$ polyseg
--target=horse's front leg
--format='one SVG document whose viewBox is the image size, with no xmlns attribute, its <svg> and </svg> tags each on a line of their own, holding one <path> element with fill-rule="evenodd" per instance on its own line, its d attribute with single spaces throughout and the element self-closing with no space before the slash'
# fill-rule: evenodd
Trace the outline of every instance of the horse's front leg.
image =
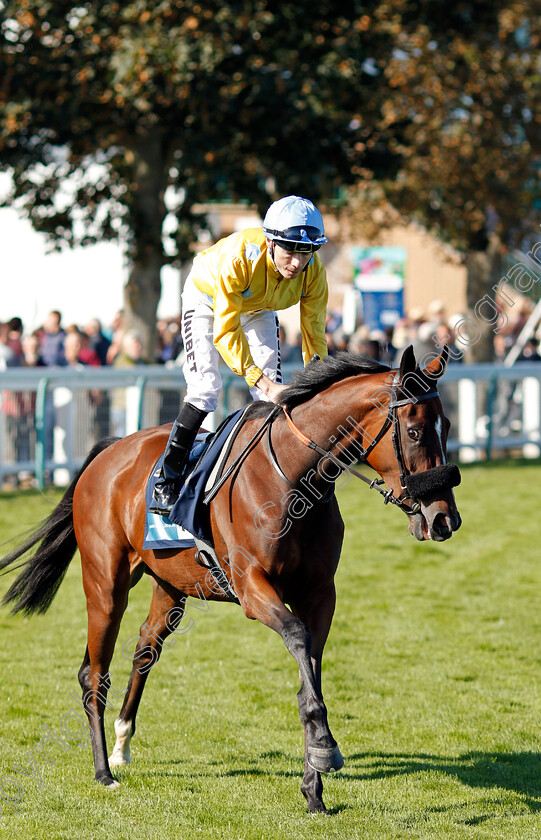
<svg viewBox="0 0 541 840">
<path fill-rule="evenodd" d="M 327 713 L 320 690 L 320 674 L 317 662 L 321 657 L 319 640 L 316 655 L 312 660 L 312 639 L 310 631 L 304 622 L 288 610 L 271 584 L 266 573 L 260 568 L 251 566 L 237 586 L 237 593 L 247 617 L 257 619 L 280 634 L 288 650 L 294 658 L 299 668 L 301 683 L 299 695 L 299 712 L 305 735 L 305 761 L 310 770 L 306 770 L 302 790 L 308 802 L 308 811 L 326 811 L 321 797 L 322 786 L 318 773 L 340 769 L 343 764 L 343 759 L 328 726 Z"/>
<path fill-rule="evenodd" d="M 323 787 L 320 772 L 331 772 L 341 769 L 344 762 L 338 747 L 333 739 L 334 746 L 326 747 L 311 746 L 315 741 L 317 736 L 311 730 L 313 723 L 309 705 L 311 696 L 301 675 L 301 688 L 298 694 L 299 710 L 301 720 L 305 720 L 305 759 L 303 780 L 301 790 L 308 803 L 307 811 L 326 810 L 322 798 Z M 301 605 L 292 605 L 295 613 L 308 627 L 311 635 L 312 643 L 310 660 L 313 675 L 317 690 L 322 700 L 321 672 L 322 654 L 331 624 L 335 606 L 335 589 L 333 583 L 318 597 L 312 597 Z M 325 717 L 325 722 L 328 728 L 328 723 Z"/>
</svg>

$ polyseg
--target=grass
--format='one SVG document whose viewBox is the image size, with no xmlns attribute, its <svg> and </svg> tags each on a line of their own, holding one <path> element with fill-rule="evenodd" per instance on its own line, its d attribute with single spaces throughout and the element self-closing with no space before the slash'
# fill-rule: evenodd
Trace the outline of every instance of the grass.
<svg viewBox="0 0 541 840">
<path fill-rule="evenodd" d="M 130 768 L 118 772 L 123 787 L 112 793 L 94 783 L 90 747 L 74 743 L 65 752 L 52 742 L 49 762 L 34 752 L 48 725 L 58 732 L 65 715 L 78 708 L 77 672 L 85 649 L 86 617 L 79 563 L 75 559 L 49 613 L 29 619 L 0 612 L 2 692 L 0 722 L 0 835 L 13 840 L 131 838 L 228 838 L 235 840 L 326 838 L 528 839 L 541 837 L 541 704 L 540 519 L 538 506 L 541 463 L 501 462 L 463 468 L 463 481 L 456 494 L 465 525 L 446 544 L 420 544 L 407 534 L 405 517 L 354 481 L 338 494 L 346 525 L 346 541 L 337 578 L 338 606 L 324 660 L 324 687 L 331 727 L 346 759 L 343 772 L 325 779 L 325 800 L 331 816 L 307 816 L 299 789 L 302 772 L 302 733 L 296 708 L 297 672 L 279 637 L 244 617 L 237 606 L 211 604 L 208 613 L 194 613 L 194 627 L 164 654 L 150 676 L 139 715 Z M 51 490 L 46 497 L 30 491 L 0 496 L 0 541 L 21 535 L 27 525 L 43 518 L 60 496 Z M 111 669 L 113 688 L 120 692 L 127 682 L 130 664 L 121 654 L 122 644 L 139 629 L 149 603 L 150 585 L 144 579 L 132 594 Z M 113 722 L 121 701 L 117 699 L 105 713 L 110 748 Z M 16 768 L 28 768 L 31 749 L 37 758 L 33 777 Z M 3 593 L 12 575 L 0 579 Z"/>
</svg>

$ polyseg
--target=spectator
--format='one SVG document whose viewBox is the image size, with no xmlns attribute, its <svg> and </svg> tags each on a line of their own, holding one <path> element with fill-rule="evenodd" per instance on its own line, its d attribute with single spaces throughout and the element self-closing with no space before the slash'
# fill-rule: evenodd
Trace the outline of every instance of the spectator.
<svg viewBox="0 0 541 840">
<path fill-rule="evenodd" d="M 445 322 L 441 322 L 436 328 L 433 336 L 435 352 L 439 352 L 441 348 L 445 343 L 448 346 L 450 351 L 449 362 L 463 362 L 463 351 L 460 350 L 456 344 L 455 339 L 455 333 L 452 327 Z"/>
<path fill-rule="evenodd" d="M 84 331 L 88 339 L 88 348 L 96 353 L 101 365 L 107 365 L 107 355 L 111 342 L 106 336 L 103 331 L 101 323 L 97 317 L 89 320 L 85 327 Z"/>
<path fill-rule="evenodd" d="M 83 365 L 96 366 L 100 366 L 100 360 L 96 352 L 88 346 L 88 336 L 75 326 L 69 328 L 64 341 L 64 350 L 66 361 L 69 366 Z"/>
<path fill-rule="evenodd" d="M 437 325 L 444 323 L 446 319 L 445 316 L 445 305 L 442 300 L 435 299 L 430 302 L 427 307 L 427 319 Z"/>
<path fill-rule="evenodd" d="M 146 362 L 143 357 L 143 345 L 142 338 L 136 330 L 128 330 L 124 335 L 122 341 L 121 348 L 114 360 L 113 366 L 117 368 L 130 368 L 146 364 Z M 111 418 L 113 426 L 113 435 L 123 437 L 126 433 L 126 388 L 118 388 L 113 391 L 111 403 Z"/>
<path fill-rule="evenodd" d="M 436 349 L 432 336 L 434 335 L 435 327 L 434 322 L 424 321 L 415 321 L 410 325 L 408 345 L 412 343 L 416 359 L 421 362 L 428 354 L 433 354 Z M 398 352 L 395 363 L 399 363 L 405 347 Z"/>
<path fill-rule="evenodd" d="M 541 356 L 538 351 L 539 348 L 537 339 L 531 337 L 525 344 L 521 354 L 516 361 L 541 361 Z"/>
<path fill-rule="evenodd" d="M 23 332 L 23 325 L 21 319 L 18 317 L 13 317 L 8 322 L 8 344 L 13 351 L 16 359 L 14 363 L 15 365 L 22 364 L 24 359 L 24 354 L 21 339 Z"/>
<path fill-rule="evenodd" d="M 23 361 L 23 366 L 28 367 L 41 367 L 46 365 L 41 355 L 40 344 L 40 337 L 34 333 L 22 337 Z"/>
<path fill-rule="evenodd" d="M 505 335 L 501 333 L 494 335 L 494 346 L 495 362 L 498 364 L 502 364 L 505 359 L 509 350 L 508 342 Z"/>
<path fill-rule="evenodd" d="M 347 351 L 349 347 L 349 343 L 350 337 L 341 327 L 333 334 L 333 340 L 337 350 L 342 351 Z"/>
<path fill-rule="evenodd" d="M 369 339 L 370 330 L 365 324 L 358 326 L 349 341 L 349 350 L 353 353 L 363 355 L 365 344 Z"/>
<path fill-rule="evenodd" d="M 66 361 L 64 351 L 65 332 L 61 326 L 61 315 L 59 311 L 53 310 L 46 317 L 43 327 L 43 332 L 41 344 L 41 355 L 46 366 L 62 366 L 66 365 Z"/>
<path fill-rule="evenodd" d="M 394 326 L 386 326 L 383 333 L 380 343 L 381 347 L 380 360 L 383 363 L 392 366 L 397 353 L 397 349 L 393 342 L 394 330 Z"/>
<path fill-rule="evenodd" d="M 109 425 L 109 394 L 105 391 L 94 389 L 75 389 L 73 396 L 76 411 L 80 418 L 79 433 L 83 439 L 92 438 L 93 443 L 107 436 Z M 85 366 L 100 367 L 100 361 L 96 352 L 88 347 L 88 336 L 75 325 L 68 327 L 64 343 L 65 354 L 67 365 L 72 368 L 80 368 Z"/>
<path fill-rule="evenodd" d="M 395 351 L 393 356 L 392 365 L 394 365 L 399 356 L 400 352 L 412 342 L 409 341 L 410 333 L 410 323 L 408 318 L 399 318 L 394 325 L 392 333 L 392 345 Z"/>
<path fill-rule="evenodd" d="M 143 343 L 140 334 L 135 330 L 128 330 L 123 336 L 120 351 L 115 358 L 114 362 L 114 366 L 123 368 L 132 367 L 142 364 L 147 364 L 143 357 Z"/>
<path fill-rule="evenodd" d="M 326 332 L 325 335 L 325 339 L 327 346 L 327 351 L 329 356 L 335 356 L 337 351 L 334 342 L 333 338 L 333 334 Z"/>
<path fill-rule="evenodd" d="M 15 354 L 9 343 L 9 328 L 7 323 L 0 323 L 0 370 L 15 364 Z"/>
<path fill-rule="evenodd" d="M 379 339 L 373 337 L 371 335 L 359 344 L 359 354 L 368 359 L 375 361 L 381 361 L 380 356 L 381 351 Z"/>
<path fill-rule="evenodd" d="M 340 313 L 328 309 L 326 316 L 326 321 L 325 332 L 329 334 L 336 332 L 340 327 L 342 323 L 342 317 Z"/>
<path fill-rule="evenodd" d="M 14 448 L 15 460 L 19 464 L 33 460 L 35 456 L 35 415 L 36 393 L 32 391 L 3 392 L 2 401 L 2 410 L 6 418 L 8 435 Z M 35 335 L 27 335 L 22 340 L 21 347 L 23 354 L 21 362 L 21 367 L 40 367 L 44 366 L 39 350 L 39 338 Z M 26 469 L 19 473 L 18 478 L 20 482 L 27 480 L 30 476 Z M 14 475 L 13 482 L 18 481 Z"/>
<path fill-rule="evenodd" d="M 109 331 L 110 335 L 110 345 L 107 351 L 106 359 L 106 363 L 110 365 L 113 364 L 114 360 L 122 348 L 122 340 L 125 332 L 124 321 L 124 315 L 123 310 L 119 310 L 116 314 Z M 105 337 L 109 338 L 109 334 Z"/>
<path fill-rule="evenodd" d="M 157 363 L 162 364 L 166 364 L 175 360 L 182 349 L 182 339 L 180 333 L 179 324 L 175 321 L 163 321 L 158 321 L 157 327 L 158 331 L 158 344 L 156 356 Z"/>
</svg>

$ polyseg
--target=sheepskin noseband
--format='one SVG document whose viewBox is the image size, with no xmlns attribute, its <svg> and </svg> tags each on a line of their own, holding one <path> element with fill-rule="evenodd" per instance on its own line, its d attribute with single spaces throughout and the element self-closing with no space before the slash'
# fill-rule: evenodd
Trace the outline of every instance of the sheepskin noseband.
<svg viewBox="0 0 541 840">
<path fill-rule="evenodd" d="M 422 499 L 430 496 L 441 490 L 448 489 L 459 485 L 461 481 L 461 477 L 458 465 L 449 463 L 423 472 L 406 476 L 405 480 L 406 488 L 410 497 L 414 499 Z"/>
</svg>

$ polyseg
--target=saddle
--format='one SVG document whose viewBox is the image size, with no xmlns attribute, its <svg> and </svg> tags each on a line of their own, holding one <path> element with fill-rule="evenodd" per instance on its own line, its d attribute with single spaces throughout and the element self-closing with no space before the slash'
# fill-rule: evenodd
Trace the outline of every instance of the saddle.
<svg viewBox="0 0 541 840">
<path fill-rule="evenodd" d="M 218 584 L 231 600 L 238 601 L 219 563 L 213 548 L 208 501 L 214 487 L 220 482 L 226 462 L 234 442 L 245 421 L 247 406 L 226 418 L 214 433 L 201 433 L 197 436 L 181 477 L 182 485 L 179 496 L 172 509 L 170 517 L 166 517 L 150 512 L 149 508 L 153 495 L 154 486 L 160 475 L 163 453 L 154 464 L 147 482 L 145 492 L 145 505 L 146 513 L 143 549 L 198 548 L 196 559 L 201 565 L 209 570 Z"/>
</svg>

